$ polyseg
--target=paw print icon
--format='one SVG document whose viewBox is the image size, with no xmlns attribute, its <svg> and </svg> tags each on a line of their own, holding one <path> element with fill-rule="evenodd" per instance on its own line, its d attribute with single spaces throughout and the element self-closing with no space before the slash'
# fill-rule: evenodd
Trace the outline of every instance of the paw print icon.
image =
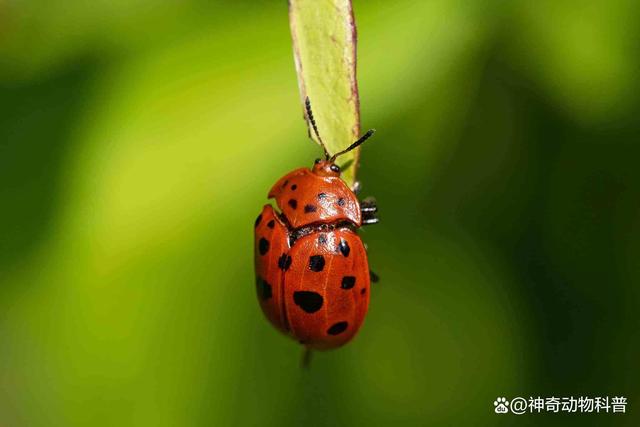
<svg viewBox="0 0 640 427">
<path fill-rule="evenodd" d="M 494 402 L 494 412 L 500 414 L 508 413 L 509 411 L 508 407 L 509 403 L 506 399 L 505 397 L 498 397 Z"/>
</svg>

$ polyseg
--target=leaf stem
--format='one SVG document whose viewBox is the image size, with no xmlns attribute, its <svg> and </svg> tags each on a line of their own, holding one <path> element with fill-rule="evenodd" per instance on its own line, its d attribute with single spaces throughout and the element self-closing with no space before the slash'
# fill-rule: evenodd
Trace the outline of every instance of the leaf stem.
<svg viewBox="0 0 640 427">
<path fill-rule="evenodd" d="M 327 149 L 332 155 L 344 150 L 360 138 L 359 96 L 356 75 L 356 53 L 357 35 L 351 0 L 289 0 L 289 17 L 292 36 L 294 56 L 300 94 L 300 100 L 305 118 L 310 126 L 304 105 L 307 96 L 311 101 L 319 133 L 324 141 Z M 342 179 L 353 188 L 359 161 L 359 147 L 339 158 L 338 163 L 342 168 Z M 309 132 L 314 141 L 319 142 L 317 136 Z"/>
</svg>

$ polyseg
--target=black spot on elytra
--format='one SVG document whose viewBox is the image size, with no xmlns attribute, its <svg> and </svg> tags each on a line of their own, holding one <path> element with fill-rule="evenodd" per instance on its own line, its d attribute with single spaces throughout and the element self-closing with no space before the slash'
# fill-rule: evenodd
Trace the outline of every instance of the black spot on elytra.
<svg viewBox="0 0 640 427">
<path fill-rule="evenodd" d="M 318 194 L 317 197 L 320 200 L 325 199 L 327 195 L 325 195 L 327 194 L 322 192 Z"/>
<path fill-rule="evenodd" d="M 279 259 L 278 262 L 278 267 L 284 271 L 288 270 L 292 262 L 292 260 L 291 256 L 290 256 L 285 253 L 283 253 Z"/>
<path fill-rule="evenodd" d="M 341 284 L 341 288 L 344 289 L 350 289 L 354 287 L 356 280 L 357 279 L 353 276 L 344 276 L 342 279 Z"/>
<path fill-rule="evenodd" d="M 259 242 L 259 247 L 258 247 L 260 255 L 265 255 L 268 251 L 270 246 L 269 241 L 264 238 L 261 238 Z"/>
<path fill-rule="evenodd" d="M 314 255 L 309 258 L 309 269 L 312 271 L 317 272 L 321 272 L 323 269 L 325 264 L 325 260 L 323 256 L 321 255 Z"/>
<path fill-rule="evenodd" d="M 294 199 L 290 199 L 288 202 L 288 204 L 291 208 L 295 210 L 297 207 L 297 201 Z"/>
<path fill-rule="evenodd" d="M 267 223 L 267 226 L 271 229 L 273 229 L 275 225 L 275 221 L 273 219 L 271 220 Z"/>
<path fill-rule="evenodd" d="M 291 187 L 291 190 L 294 191 L 297 189 L 297 185 L 295 184 L 294 183 Z"/>
<path fill-rule="evenodd" d="M 345 205 L 345 201 L 344 198 L 339 198 L 337 201 L 338 206 L 343 207 Z"/>
<path fill-rule="evenodd" d="M 255 221 L 254 227 L 257 227 L 260 223 L 262 219 L 262 214 L 259 214 Z"/>
<path fill-rule="evenodd" d="M 295 291 L 293 295 L 294 299 L 294 303 L 300 307 L 304 311 L 308 313 L 313 313 L 319 311 L 323 304 L 323 297 L 319 294 L 315 292 L 309 291 Z"/>
<path fill-rule="evenodd" d="M 318 238 L 318 243 L 321 245 L 323 245 L 327 243 L 327 238 L 325 234 L 320 234 Z"/>
<path fill-rule="evenodd" d="M 366 292 L 366 288 L 362 288 L 360 292 L 361 295 L 364 295 Z"/>
<path fill-rule="evenodd" d="M 282 188 L 286 187 L 289 181 L 287 180 L 286 179 L 282 185 Z"/>
<path fill-rule="evenodd" d="M 350 248 L 347 241 L 345 239 L 341 239 L 341 241 L 339 245 L 338 244 L 338 249 L 342 254 L 343 256 L 348 257 L 350 252 Z"/>
<path fill-rule="evenodd" d="M 306 213 L 312 213 L 317 211 L 317 207 L 315 205 L 307 204 L 306 206 L 305 204 L 304 211 Z"/>
<path fill-rule="evenodd" d="M 259 297 L 264 300 L 268 299 L 272 297 L 272 288 L 270 284 L 264 280 L 259 277 L 256 277 L 256 284 Z"/>
<path fill-rule="evenodd" d="M 326 332 L 330 335 L 337 335 L 343 332 L 347 329 L 348 325 L 347 321 L 344 321 L 333 324 Z"/>
</svg>

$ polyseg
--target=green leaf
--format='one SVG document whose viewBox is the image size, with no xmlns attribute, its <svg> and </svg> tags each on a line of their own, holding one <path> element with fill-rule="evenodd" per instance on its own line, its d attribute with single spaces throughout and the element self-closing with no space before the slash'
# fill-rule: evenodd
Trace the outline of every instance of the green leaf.
<svg viewBox="0 0 640 427">
<path fill-rule="evenodd" d="M 303 111 L 305 97 L 309 97 L 314 115 L 319 131 L 328 151 L 333 154 L 346 148 L 360 137 L 359 100 L 356 76 L 356 29 L 350 0 L 289 0 L 289 14 L 293 43 L 294 55 Z M 358 164 L 359 148 L 339 157 L 337 163 L 341 166 L 352 161 L 342 173 L 342 177 L 348 185 L 353 185 Z"/>
</svg>

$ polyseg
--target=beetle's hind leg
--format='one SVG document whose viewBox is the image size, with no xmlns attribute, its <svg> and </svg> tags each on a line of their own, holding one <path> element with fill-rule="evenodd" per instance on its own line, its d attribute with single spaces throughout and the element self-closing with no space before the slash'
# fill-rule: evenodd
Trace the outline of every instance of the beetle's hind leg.
<svg viewBox="0 0 640 427">
<path fill-rule="evenodd" d="M 367 197 L 360 202 L 361 211 L 362 215 L 362 224 L 365 225 L 375 224 L 379 222 L 379 218 L 377 217 L 377 213 L 378 209 L 376 200 L 372 197 Z"/>
<path fill-rule="evenodd" d="M 380 279 L 379 277 L 373 270 L 369 269 L 370 282 L 373 283 L 378 283 Z M 364 245 L 366 251 L 368 252 L 368 247 L 366 243 Z"/>
<path fill-rule="evenodd" d="M 370 282 L 374 283 L 378 283 L 380 279 L 378 275 L 374 272 L 371 270 L 369 271 L 370 277 Z"/>
</svg>

